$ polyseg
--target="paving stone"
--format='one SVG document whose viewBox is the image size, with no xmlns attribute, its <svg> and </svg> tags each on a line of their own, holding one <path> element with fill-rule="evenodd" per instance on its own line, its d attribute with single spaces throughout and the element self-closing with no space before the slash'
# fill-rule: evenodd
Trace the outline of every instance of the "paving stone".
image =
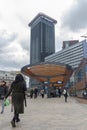
<svg viewBox="0 0 87 130">
<path fill-rule="evenodd" d="M 46 96 L 43 100 L 41 97 L 36 98 L 38 99 L 33 99 L 27 98 L 27 107 L 25 107 L 25 112 L 24 114 L 20 114 L 21 121 L 18 123 L 17 124 L 16 128 L 13 128 L 16 130 L 87 130 L 87 104 L 82 104 L 78 102 L 77 101 L 77 100 L 72 97 L 68 97 L 68 102 L 66 103 L 64 102 L 64 98 L 63 96 L 60 98 L 46 98 Z M 13 130 L 13 129 L 11 126 L 10 122 L 12 118 L 13 114 L 13 112 L 11 112 L 11 106 L 7 106 L 6 108 L 5 106 L 5 110 L 3 114 L 0 114 L 0 130 Z M 1 110 L 1 105 L 0 108 Z"/>
</svg>

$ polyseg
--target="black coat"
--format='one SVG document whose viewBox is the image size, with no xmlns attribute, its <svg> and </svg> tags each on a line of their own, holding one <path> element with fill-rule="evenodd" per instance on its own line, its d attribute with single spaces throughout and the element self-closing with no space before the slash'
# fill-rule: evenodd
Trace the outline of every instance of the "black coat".
<svg viewBox="0 0 87 130">
<path fill-rule="evenodd" d="M 25 97 L 26 85 L 24 81 L 16 82 L 14 81 L 11 85 L 11 87 L 7 95 L 6 94 L 6 99 L 10 94 L 11 92 L 12 94 L 12 103 L 14 107 L 14 110 L 18 113 L 24 113 L 24 103 Z"/>
<path fill-rule="evenodd" d="M 0 99 L 4 99 L 4 97 L 7 93 L 8 91 L 8 87 L 3 85 L 1 85 L 0 88 Z"/>
</svg>

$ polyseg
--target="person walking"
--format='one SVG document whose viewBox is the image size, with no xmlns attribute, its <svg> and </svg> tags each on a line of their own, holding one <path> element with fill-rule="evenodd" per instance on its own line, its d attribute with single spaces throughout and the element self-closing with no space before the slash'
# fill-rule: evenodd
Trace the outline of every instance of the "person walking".
<svg viewBox="0 0 87 130">
<path fill-rule="evenodd" d="M 30 89 L 30 98 L 33 98 L 33 93 L 34 93 L 33 89 Z"/>
<path fill-rule="evenodd" d="M 17 74 L 14 81 L 13 81 L 9 90 L 9 91 L 5 97 L 4 101 L 12 92 L 12 104 L 14 109 L 12 110 L 14 110 L 14 114 L 13 118 L 11 122 L 12 127 L 16 127 L 16 122 L 19 122 L 20 121 L 19 114 L 25 113 L 24 112 L 24 99 L 26 101 L 25 93 L 27 90 L 25 81 L 22 75 L 23 74 Z"/>
<path fill-rule="evenodd" d="M 40 92 L 42 97 L 43 99 L 44 97 L 44 90 L 43 88 Z"/>
<path fill-rule="evenodd" d="M 66 89 L 64 89 L 63 93 L 65 98 L 65 102 L 67 102 L 68 93 Z"/>
<path fill-rule="evenodd" d="M 61 97 L 62 92 L 61 91 L 61 87 L 59 87 L 58 90 L 59 97 Z"/>
<path fill-rule="evenodd" d="M 38 92 L 38 88 L 36 87 L 35 86 L 34 90 L 33 94 L 34 92 L 34 98 L 37 98 Z"/>
<path fill-rule="evenodd" d="M 2 106 L 1 114 L 5 113 L 4 112 L 4 107 L 5 109 L 4 105 L 5 107 L 4 102 L 4 98 L 8 91 L 8 86 L 7 86 L 5 81 L 2 81 L 0 87 L 0 98 Z"/>
</svg>

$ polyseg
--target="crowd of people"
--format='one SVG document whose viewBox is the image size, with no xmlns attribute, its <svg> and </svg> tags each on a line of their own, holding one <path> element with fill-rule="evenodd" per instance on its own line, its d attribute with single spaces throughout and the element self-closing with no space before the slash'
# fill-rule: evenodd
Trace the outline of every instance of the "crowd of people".
<svg viewBox="0 0 87 130">
<path fill-rule="evenodd" d="M 65 101 L 66 102 L 67 102 L 67 98 L 69 95 L 68 90 L 67 92 L 67 88 L 61 89 L 61 87 L 59 87 L 54 91 L 56 92 L 51 91 L 50 93 L 50 97 L 57 97 L 61 98 L 61 95 L 64 95 Z M 44 98 L 45 94 L 47 95 L 46 91 L 42 88 L 39 92 L 37 87 L 34 88 L 31 88 L 30 91 L 30 96 L 31 100 L 33 97 L 34 99 L 37 98 L 38 94 L 39 95 L 43 98 Z"/>
<path fill-rule="evenodd" d="M 30 96 L 31 100 L 33 97 L 34 99 L 37 98 L 38 95 L 41 95 L 43 99 L 45 94 L 44 88 L 43 90 L 42 88 L 39 92 L 37 87 L 36 86 L 35 88 L 31 88 L 30 91 Z"/>
</svg>

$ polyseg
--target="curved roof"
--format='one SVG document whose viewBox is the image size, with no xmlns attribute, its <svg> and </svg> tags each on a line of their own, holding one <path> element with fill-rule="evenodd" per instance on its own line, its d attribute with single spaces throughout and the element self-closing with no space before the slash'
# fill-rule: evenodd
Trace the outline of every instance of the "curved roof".
<svg viewBox="0 0 87 130">
<path fill-rule="evenodd" d="M 49 80 L 50 84 L 57 84 L 57 86 L 60 81 L 62 84 L 63 85 L 65 85 L 69 79 L 73 71 L 71 67 L 71 66 L 64 64 L 62 64 L 54 62 L 43 62 L 38 64 L 32 65 L 28 65 L 24 66 L 21 70 L 21 72 L 27 76 L 35 79 L 43 83 L 48 82 Z"/>
</svg>

